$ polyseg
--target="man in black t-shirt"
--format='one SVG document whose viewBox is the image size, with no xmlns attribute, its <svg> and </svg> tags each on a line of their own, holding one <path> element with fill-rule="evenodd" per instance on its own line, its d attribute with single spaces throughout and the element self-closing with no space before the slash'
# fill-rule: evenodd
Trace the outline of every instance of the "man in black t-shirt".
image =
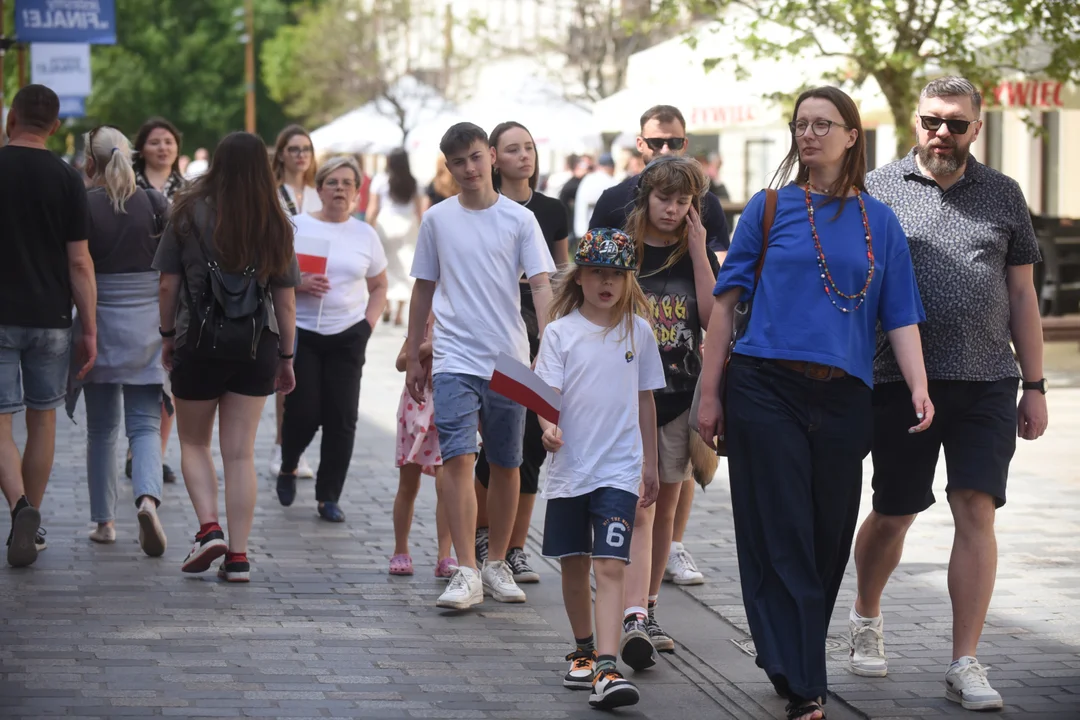
<svg viewBox="0 0 1080 720">
<path fill-rule="evenodd" d="M 87 237 L 87 195 L 80 174 L 46 148 L 46 140 L 59 129 L 59 99 L 52 90 L 37 84 L 23 88 L 13 100 L 6 128 L 10 143 L 0 150 L 0 485 L 12 511 L 12 529 L 7 542 L 7 563 L 16 567 L 31 565 L 45 545 L 40 526 L 40 506 L 52 467 L 55 438 L 55 409 L 65 402 L 69 365 L 73 298 L 84 330 L 76 340 L 81 379 L 90 370 L 96 358 L 96 285 Z M 13 439 L 13 415 L 26 409 L 27 439 L 24 461 Z"/>
<path fill-rule="evenodd" d="M 683 155 L 687 152 L 686 123 L 682 114 L 676 107 L 661 105 L 648 109 L 640 118 L 640 134 L 636 140 L 637 148 L 646 164 L 663 155 Z M 589 224 L 589 228 L 606 227 L 625 229 L 626 219 L 633 206 L 639 175 L 633 175 L 603 193 L 595 207 Z M 726 219 L 717 196 L 709 192 L 705 197 L 700 219 L 706 230 L 706 246 L 716 254 L 721 263 L 729 245 L 729 234 Z"/>
</svg>

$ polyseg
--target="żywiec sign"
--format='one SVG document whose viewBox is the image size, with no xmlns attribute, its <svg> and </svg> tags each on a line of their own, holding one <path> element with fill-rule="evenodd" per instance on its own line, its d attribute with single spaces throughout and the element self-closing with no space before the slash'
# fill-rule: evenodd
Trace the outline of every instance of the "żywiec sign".
<svg viewBox="0 0 1080 720">
<path fill-rule="evenodd" d="M 1043 110 L 1066 109 L 1080 109 L 1080 99 L 1075 88 L 1063 82 L 1033 79 L 1003 80 L 998 85 L 987 88 L 983 94 L 990 109 L 1028 109 Z"/>
<path fill-rule="evenodd" d="M 687 118 L 688 129 L 701 131 L 715 129 L 757 121 L 760 117 L 759 108 L 751 104 L 740 104 L 727 106 L 696 106 L 691 108 Z"/>
<path fill-rule="evenodd" d="M 116 16 L 114 0 L 15 0 L 15 34 L 20 42 L 115 44 L 117 40 L 115 21 Z"/>
</svg>

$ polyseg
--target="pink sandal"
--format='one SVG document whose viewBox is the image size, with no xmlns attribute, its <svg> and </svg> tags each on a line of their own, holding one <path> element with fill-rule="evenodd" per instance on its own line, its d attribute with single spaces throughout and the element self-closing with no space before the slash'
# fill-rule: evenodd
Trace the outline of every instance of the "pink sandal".
<svg viewBox="0 0 1080 720">
<path fill-rule="evenodd" d="M 437 578 L 448 579 L 452 577 L 457 568 L 456 558 L 448 557 L 439 561 L 435 569 L 434 573 Z"/>
<path fill-rule="evenodd" d="M 394 555 L 390 560 L 389 572 L 391 575 L 408 576 L 414 575 L 413 566 L 411 556 L 404 554 Z"/>
</svg>

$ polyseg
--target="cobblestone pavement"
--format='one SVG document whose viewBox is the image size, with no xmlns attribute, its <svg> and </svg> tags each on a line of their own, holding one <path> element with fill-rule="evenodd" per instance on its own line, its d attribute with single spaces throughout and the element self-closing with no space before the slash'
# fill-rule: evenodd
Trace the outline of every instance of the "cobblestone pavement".
<svg viewBox="0 0 1080 720">
<path fill-rule="evenodd" d="M 392 544 L 390 511 L 397 479 L 392 463 L 394 414 L 404 378 L 391 369 L 401 333 L 381 328 L 369 347 L 356 448 L 342 507 L 350 518 L 339 527 L 321 522 L 314 514 L 313 483 L 302 481 L 295 506 L 281 509 L 268 479 L 262 479 L 251 545 L 253 583 L 229 587 L 211 576 L 187 577 L 178 571 L 196 523 L 182 486 L 166 486 L 162 516 L 171 543 L 164 559 L 147 559 L 139 553 L 130 488 L 121 484 L 116 545 L 90 544 L 83 425 L 59 418 L 57 461 L 43 511 L 50 546 L 30 570 L 0 569 L 0 717 L 116 718 L 121 717 L 592 718 L 585 696 L 560 687 L 570 633 L 561 602 L 556 565 L 537 559 L 543 510 L 540 503 L 529 550 L 543 577 L 524 605 L 499 605 L 488 599 L 478 613 L 449 613 L 433 607 L 441 585 L 430 576 L 434 562 L 434 491 L 428 482 L 418 499 L 412 551 L 417 572 L 413 578 L 390 578 L 385 571 Z M 1000 515 L 1001 574 L 981 660 L 995 665 L 992 677 L 1007 699 L 1007 717 L 1080 717 L 1080 580 L 1072 531 L 1080 498 L 1079 468 L 1080 389 L 1053 394 L 1050 435 L 1018 452 L 1009 504 Z M 618 715 L 652 719 L 780 717 L 782 705 L 751 659 L 737 582 L 729 500 L 723 469 L 707 493 L 699 493 L 688 544 L 709 577 L 704 587 L 664 590 L 660 619 L 680 647 L 656 668 L 635 678 L 643 690 L 642 704 Z M 886 611 L 892 675 L 883 681 L 867 681 L 847 675 L 837 651 L 831 679 L 838 694 L 828 705 L 830 719 L 908 717 L 960 712 L 943 700 L 940 674 L 948 657 L 949 607 L 944 581 L 951 522 L 942 502 L 913 529 L 904 563 L 888 592 Z M 256 447 L 261 470 L 273 436 L 273 406 L 268 406 Z M 847 582 L 833 629 L 840 633 L 853 593 Z M 175 438 L 166 460 L 180 467 Z"/>
</svg>

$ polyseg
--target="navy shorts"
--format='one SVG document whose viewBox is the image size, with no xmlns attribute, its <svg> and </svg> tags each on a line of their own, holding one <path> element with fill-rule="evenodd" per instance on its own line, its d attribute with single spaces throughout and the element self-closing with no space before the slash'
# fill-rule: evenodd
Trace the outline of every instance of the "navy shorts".
<svg viewBox="0 0 1080 720">
<path fill-rule="evenodd" d="M 591 555 L 595 558 L 619 559 L 629 563 L 631 538 L 638 497 L 632 493 L 614 488 L 602 487 L 587 494 L 568 498 L 554 498 L 547 501 L 546 515 L 542 553 L 545 557 L 558 558 L 580 555 Z"/>
</svg>

